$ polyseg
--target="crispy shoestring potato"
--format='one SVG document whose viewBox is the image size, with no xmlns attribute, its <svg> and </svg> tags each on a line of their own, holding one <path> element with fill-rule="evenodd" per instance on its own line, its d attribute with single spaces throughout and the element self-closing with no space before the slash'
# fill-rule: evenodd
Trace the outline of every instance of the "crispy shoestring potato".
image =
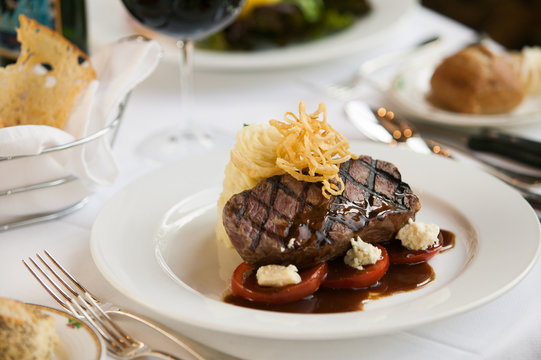
<svg viewBox="0 0 541 360">
<path fill-rule="evenodd" d="M 325 105 L 321 102 L 316 112 L 310 114 L 306 114 L 305 105 L 301 100 L 299 107 L 299 116 L 289 112 L 284 115 L 284 121 L 271 120 L 270 125 L 277 129 L 283 136 L 282 141 L 276 145 L 276 165 L 299 181 L 314 182 L 322 182 L 322 193 L 327 199 L 332 195 L 340 195 L 344 189 L 344 184 L 338 173 L 340 164 L 357 157 L 349 151 L 349 143 L 346 138 L 327 123 L 327 115 Z"/>
</svg>

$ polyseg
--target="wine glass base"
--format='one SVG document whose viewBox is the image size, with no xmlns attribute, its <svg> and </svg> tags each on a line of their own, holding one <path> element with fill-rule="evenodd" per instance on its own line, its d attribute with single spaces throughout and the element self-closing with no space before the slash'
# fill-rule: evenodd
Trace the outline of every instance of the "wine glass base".
<svg viewBox="0 0 541 360">
<path fill-rule="evenodd" d="M 234 136 L 220 131 L 196 131 L 192 130 L 188 131 L 182 131 L 170 129 L 169 131 L 162 131 L 148 137 L 140 144 L 136 147 L 136 152 L 144 161 L 153 165 L 161 165 L 171 163 L 180 159 L 206 152 L 216 147 L 222 146 L 226 146 L 233 140 Z"/>
</svg>

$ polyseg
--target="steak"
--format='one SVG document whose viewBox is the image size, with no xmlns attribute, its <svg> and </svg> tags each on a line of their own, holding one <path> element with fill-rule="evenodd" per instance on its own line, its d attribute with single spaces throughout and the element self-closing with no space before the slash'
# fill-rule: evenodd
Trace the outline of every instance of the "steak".
<svg viewBox="0 0 541 360">
<path fill-rule="evenodd" d="M 339 175 L 346 187 L 340 196 L 332 196 L 328 199 L 322 195 L 321 184 L 298 181 L 288 174 L 274 176 L 260 182 L 253 188 L 232 196 L 223 208 L 223 222 L 227 233 L 232 243 L 245 262 L 252 266 L 260 266 L 269 264 L 296 265 L 299 269 L 308 267 L 344 254 L 350 248 L 350 239 L 355 236 L 360 236 L 365 242 L 374 243 L 387 241 L 393 238 L 399 229 L 414 217 L 421 206 L 418 198 L 407 184 L 401 181 L 401 174 L 393 164 L 366 156 L 362 156 L 355 160 L 352 159 L 340 165 Z"/>
</svg>

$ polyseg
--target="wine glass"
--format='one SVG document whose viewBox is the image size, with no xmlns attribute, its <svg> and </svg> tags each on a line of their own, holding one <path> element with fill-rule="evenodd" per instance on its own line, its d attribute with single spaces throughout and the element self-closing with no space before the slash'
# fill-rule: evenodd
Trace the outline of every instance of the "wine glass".
<svg viewBox="0 0 541 360">
<path fill-rule="evenodd" d="M 213 136 L 200 130 L 194 123 L 193 114 L 193 55 L 194 41 L 200 39 L 220 30 L 233 21 L 240 11 L 245 0 L 122 0 L 123 4 L 134 18 L 144 26 L 161 33 L 174 37 L 180 54 L 180 99 L 181 113 L 175 127 L 171 129 L 166 129 L 149 137 L 139 146 L 138 151 L 146 158 L 158 163 L 167 163 L 183 156 L 188 152 L 195 152 L 210 148 L 214 145 Z"/>
</svg>

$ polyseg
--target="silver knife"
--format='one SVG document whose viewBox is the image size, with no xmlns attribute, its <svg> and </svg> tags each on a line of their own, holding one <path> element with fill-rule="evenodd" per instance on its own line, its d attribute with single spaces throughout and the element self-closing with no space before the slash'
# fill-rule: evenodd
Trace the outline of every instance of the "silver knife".
<svg viewBox="0 0 541 360">
<path fill-rule="evenodd" d="M 344 109 L 351 123 L 363 134 L 371 140 L 391 144 L 395 141 L 393 137 L 379 122 L 376 117 L 372 112 L 370 108 L 366 103 L 358 101 L 351 101 L 346 104 Z"/>
<path fill-rule="evenodd" d="M 422 139 L 411 126 L 402 128 L 396 124 L 389 123 L 388 127 L 384 126 L 372 110 L 366 103 L 359 101 L 351 101 L 346 104 L 344 109 L 348 118 L 355 127 L 362 133 L 371 140 L 391 144 L 404 143 L 415 152 L 428 154 L 433 153 L 448 156 L 448 152 L 439 150 L 443 148 L 433 142 L 429 143 Z M 386 113 L 384 116 L 390 114 Z"/>
<path fill-rule="evenodd" d="M 492 128 L 483 128 L 476 130 L 470 130 L 462 128 L 454 128 L 437 126 L 423 122 L 418 124 L 423 134 L 428 134 L 443 143 L 448 144 L 453 147 L 458 147 L 465 151 L 469 152 L 473 151 L 474 154 L 488 154 L 497 155 L 498 159 L 503 160 L 510 160 L 513 166 L 521 166 L 530 171 L 539 171 L 541 168 L 541 142 Z"/>
<path fill-rule="evenodd" d="M 382 116 L 376 116 L 367 104 L 360 101 L 351 101 L 345 104 L 344 110 L 348 118 L 354 126 L 370 139 L 389 144 L 405 143 L 411 150 L 425 154 L 430 152 L 448 157 L 467 159 L 486 171 L 515 188 L 532 204 L 541 204 L 541 177 L 521 173 L 489 163 L 472 156 L 460 149 L 452 147 L 443 148 L 436 142 L 422 138 L 416 130 L 405 119 L 400 119 L 400 124 L 395 123 L 395 121 L 389 121 L 393 126 L 387 124 L 387 127 L 383 126 Z M 389 136 L 382 135 L 385 130 Z M 396 120 L 393 115 L 390 120 Z"/>
</svg>

